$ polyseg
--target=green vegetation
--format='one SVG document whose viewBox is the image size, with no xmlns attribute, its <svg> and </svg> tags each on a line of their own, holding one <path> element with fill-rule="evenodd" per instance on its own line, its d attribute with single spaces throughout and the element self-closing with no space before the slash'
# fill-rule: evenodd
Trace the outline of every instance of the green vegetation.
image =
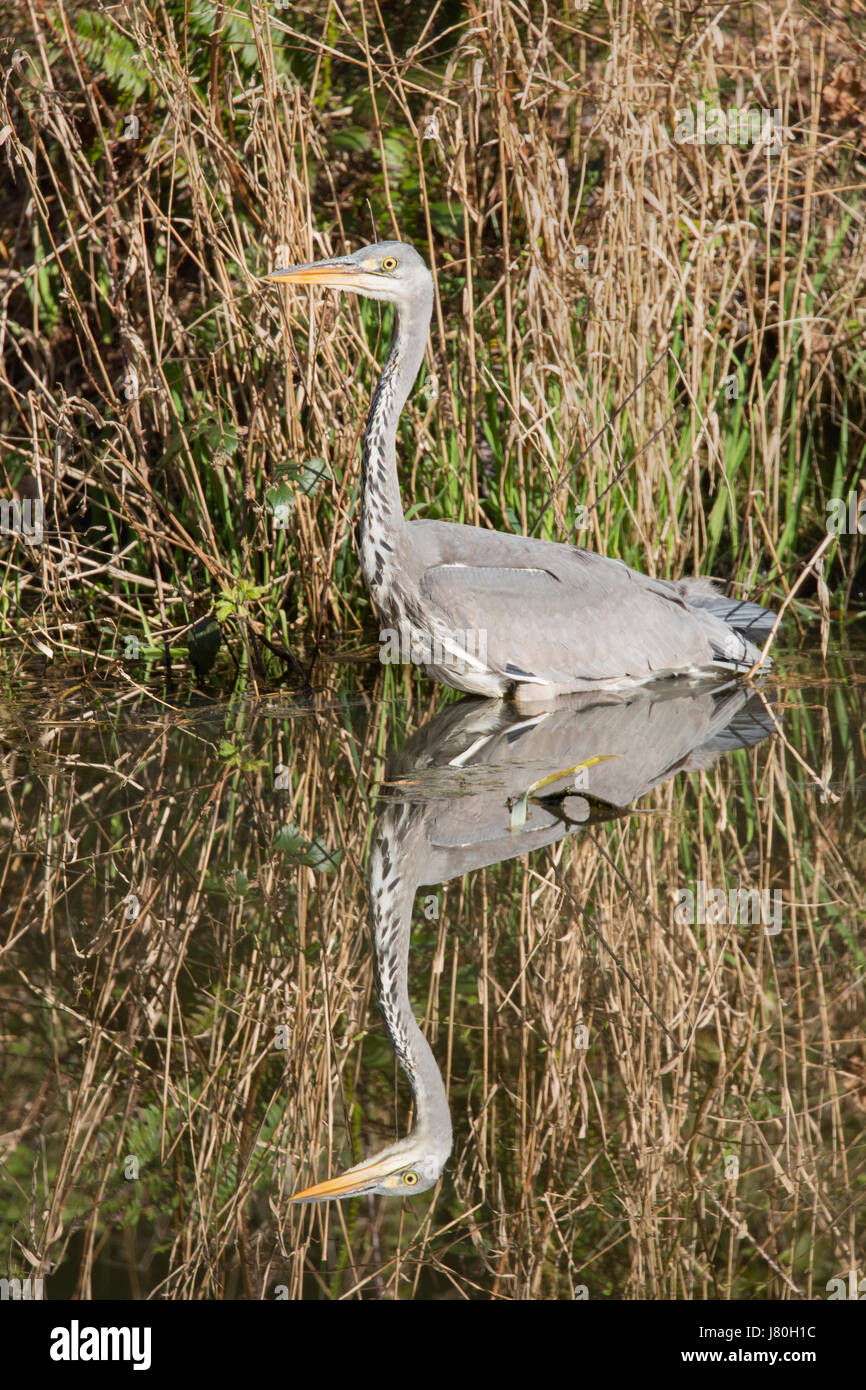
<svg viewBox="0 0 866 1390">
<path fill-rule="evenodd" d="M 416 242 L 434 266 L 439 296 L 428 360 L 402 427 L 406 507 L 480 524 L 575 538 L 660 573 L 709 572 L 778 604 L 826 534 L 827 498 L 855 493 L 864 463 L 863 114 L 857 107 L 856 35 L 841 15 L 827 20 L 818 46 L 808 8 L 780 11 L 773 55 L 745 5 L 716 22 L 714 9 L 660 9 L 649 24 L 601 4 L 388 6 L 386 23 L 377 7 L 155 0 L 97 10 L 85 3 L 12 6 L 4 109 L 0 247 L 5 283 L 0 401 L 0 493 L 44 499 L 44 544 L 6 535 L 0 638 L 21 659 L 76 659 L 105 675 L 127 635 L 177 647 L 195 622 L 216 617 L 225 645 L 218 669 L 227 677 L 298 678 L 295 656 L 335 641 L 357 646 L 373 620 L 352 551 L 360 429 L 388 330 L 376 306 L 284 295 L 258 278 L 271 267 L 392 234 Z M 779 145 L 677 143 L 678 114 L 701 100 L 722 107 L 779 109 Z M 862 602 L 863 537 L 841 535 L 823 558 L 837 611 Z M 795 599 L 795 610 L 815 592 L 814 577 Z"/>
</svg>

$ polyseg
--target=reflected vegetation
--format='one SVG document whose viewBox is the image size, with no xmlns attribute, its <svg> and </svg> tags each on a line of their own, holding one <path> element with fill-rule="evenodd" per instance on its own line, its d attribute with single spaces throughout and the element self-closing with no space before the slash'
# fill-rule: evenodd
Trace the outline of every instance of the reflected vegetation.
<svg viewBox="0 0 866 1390">
<path fill-rule="evenodd" d="M 581 696 L 533 718 L 488 703 L 453 699 L 423 682 L 392 700 L 387 683 L 225 705 L 58 682 L 45 691 L 6 681 L 2 713 L 2 1216 L 5 1247 L 24 1251 L 17 1274 L 43 1276 L 48 1297 L 826 1298 L 826 1281 L 866 1267 L 860 1212 L 866 1187 L 863 909 L 866 664 L 863 651 L 831 660 L 827 674 L 789 658 L 762 690 L 674 686 L 622 700 Z M 388 1156 L 349 1201 L 292 1204 L 291 1195 L 377 1159 Z"/>
</svg>

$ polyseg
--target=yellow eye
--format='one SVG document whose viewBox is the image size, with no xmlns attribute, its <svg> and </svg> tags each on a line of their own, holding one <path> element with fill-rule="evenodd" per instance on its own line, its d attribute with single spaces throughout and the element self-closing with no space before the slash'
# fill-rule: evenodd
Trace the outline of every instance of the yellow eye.
<svg viewBox="0 0 866 1390">
<path fill-rule="evenodd" d="M 393 271 L 397 266 L 397 262 L 396 258 L 392 256 L 388 256 L 383 259 L 381 263 L 382 269 L 386 271 Z"/>
<path fill-rule="evenodd" d="M 403 1179 L 404 1185 L 413 1186 L 418 1182 L 418 1175 L 412 1171 L 404 1173 Z"/>
</svg>

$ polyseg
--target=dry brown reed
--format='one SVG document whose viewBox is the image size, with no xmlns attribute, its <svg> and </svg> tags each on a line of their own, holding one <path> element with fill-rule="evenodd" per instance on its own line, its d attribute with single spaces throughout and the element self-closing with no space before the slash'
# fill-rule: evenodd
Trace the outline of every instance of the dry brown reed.
<svg viewBox="0 0 866 1390">
<path fill-rule="evenodd" d="M 46 499 L 46 541 L 37 554 L 18 543 L 7 556 L 7 620 L 20 651 L 114 663 L 130 630 L 176 640 L 241 578 L 256 588 L 236 603 L 238 623 L 292 637 L 356 635 L 368 611 L 350 548 L 360 426 L 380 346 L 375 314 L 294 297 L 284 305 L 257 277 L 278 262 L 302 260 L 382 235 L 425 237 L 439 292 L 425 388 L 409 406 L 404 441 L 406 493 L 424 512 L 528 530 L 554 495 L 544 528 L 570 536 L 588 507 L 581 538 L 662 573 L 711 569 L 756 593 L 785 592 L 823 532 L 826 496 L 856 485 L 863 451 L 862 130 L 855 122 L 859 41 L 841 15 L 771 4 L 741 5 L 732 19 L 689 7 L 551 6 L 473 1 L 450 30 L 438 5 L 419 27 L 401 7 L 384 19 L 376 4 L 206 7 L 118 5 L 96 21 L 88 5 L 16 3 L 18 47 L 5 64 L 0 423 L 6 487 Z M 677 141 L 678 114 L 714 90 L 728 107 L 779 111 L 779 146 Z M 287 538 L 274 531 L 266 489 L 313 456 L 327 461 L 330 477 L 314 498 L 298 496 Z M 857 535 L 839 545 L 833 572 L 850 601 L 863 551 Z M 625 409 L 573 468 L 622 401 Z"/>
</svg>

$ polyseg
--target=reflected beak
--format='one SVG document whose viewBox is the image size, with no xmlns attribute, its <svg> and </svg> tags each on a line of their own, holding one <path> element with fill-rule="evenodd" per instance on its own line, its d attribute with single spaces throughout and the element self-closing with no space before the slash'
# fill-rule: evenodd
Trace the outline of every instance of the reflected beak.
<svg viewBox="0 0 866 1390">
<path fill-rule="evenodd" d="M 290 1199 L 290 1203 L 302 1203 L 338 1199 L 346 1199 L 361 1195 L 375 1187 L 397 1169 L 394 1158 L 390 1156 L 385 1159 L 380 1159 L 360 1164 L 342 1174 L 314 1185 L 296 1194 Z"/>
<path fill-rule="evenodd" d="M 285 268 L 277 268 L 262 278 L 269 281 L 288 284 L 311 285 L 341 289 L 363 289 L 369 284 L 372 273 L 361 268 L 358 263 L 347 258 L 336 258 L 332 259 Z"/>
</svg>

